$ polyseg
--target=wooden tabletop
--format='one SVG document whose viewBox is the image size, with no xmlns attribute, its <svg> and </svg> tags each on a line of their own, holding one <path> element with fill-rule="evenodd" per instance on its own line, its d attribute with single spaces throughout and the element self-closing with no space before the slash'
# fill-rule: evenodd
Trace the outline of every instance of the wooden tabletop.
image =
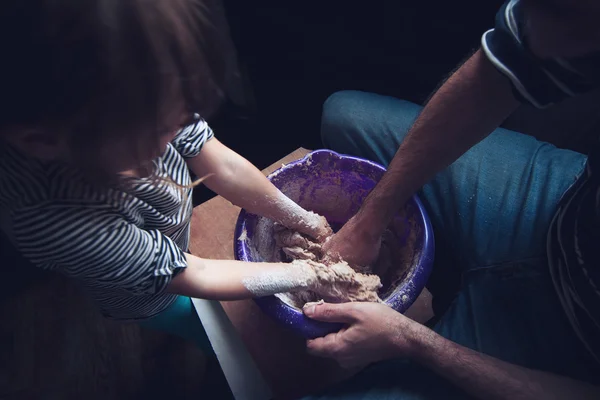
<svg viewBox="0 0 600 400">
<path fill-rule="evenodd" d="M 293 398 L 316 391 L 335 382 L 350 376 L 350 372 L 343 370 L 332 361 L 313 357 L 306 353 L 304 340 L 278 324 L 262 313 L 252 300 L 221 302 L 222 306 L 235 327 L 273 392 L 276 398 Z M 234 228 L 240 209 L 221 197 L 217 197 L 196 207 L 192 219 L 190 250 L 193 254 L 203 258 L 220 259 L 234 259 Z M 431 299 L 427 291 L 419 300 L 411 312 L 421 315 L 422 320 L 431 314 L 430 307 Z M 263 171 L 267 175 L 284 164 L 298 159 L 307 154 L 308 150 L 300 148 L 290 154 Z"/>
</svg>

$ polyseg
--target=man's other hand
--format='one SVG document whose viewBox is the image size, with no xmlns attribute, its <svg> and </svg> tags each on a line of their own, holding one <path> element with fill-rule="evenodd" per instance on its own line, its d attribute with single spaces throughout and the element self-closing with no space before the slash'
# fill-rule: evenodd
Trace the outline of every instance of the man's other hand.
<svg viewBox="0 0 600 400">
<path fill-rule="evenodd" d="M 371 363 L 387 359 L 399 357 L 411 357 L 419 337 L 426 335 L 429 330 L 385 305 L 376 303 L 363 303 L 323 304 L 309 303 L 304 308 L 305 315 L 316 320 L 347 324 L 339 332 L 330 334 L 324 337 L 307 341 L 307 348 L 310 354 L 334 359 L 344 368 L 363 367 Z"/>
</svg>

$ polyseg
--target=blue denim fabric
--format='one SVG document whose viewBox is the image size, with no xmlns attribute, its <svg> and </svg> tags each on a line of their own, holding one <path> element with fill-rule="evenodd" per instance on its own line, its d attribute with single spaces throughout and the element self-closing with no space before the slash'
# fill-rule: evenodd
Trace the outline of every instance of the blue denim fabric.
<svg viewBox="0 0 600 400">
<path fill-rule="evenodd" d="M 445 242 L 448 254 L 436 254 L 436 268 L 445 268 L 444 259 L 456 260 L 461 282 L 460 292 L 434 329 L 443 336 L 465 346 L 515 364 L 556 373 L 583 380 L 594 381 L 600 374 L 573 332 L 557 299 L 547 267 L 545 242 L 549 225 L 561 197 L 583 171 L 586 159 L 584 155 L 555 147 L 522 134 L 504 129 L 498 129 L 423 187 L 419 195 L 426 207 L 436 232 L 436 241 Z M 385 165 L 389 163 L 422 107 L 405 101 L 373 94 L 349 91 L 333 94 L 324 105 L 322 132 L 324 144 L 335 151 L 374 160 Z M 438 399 L 469 398 L 466 394 L 431 372 L 406 360 L 394 360 L 373 365 L 352 379 L 333 388 L 318 399 Z"/>
</svg>

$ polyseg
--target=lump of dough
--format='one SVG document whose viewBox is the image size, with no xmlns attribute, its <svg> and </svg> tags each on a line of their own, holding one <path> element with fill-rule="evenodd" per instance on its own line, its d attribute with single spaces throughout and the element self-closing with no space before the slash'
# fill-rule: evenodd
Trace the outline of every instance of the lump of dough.
<svg viewBox="0 0 600 400">
<path fill-rule="evenodd" d="M 298 232 L 276 226 L 275 229 L 275 238 L 276 246 L 279 248 L 292 260 L 300 259 L 301 260 L 311 260 L 315 261 L 319 259 L 321 254 L 321 245 L 305 237 Z"/>
<path fill-rule="evenodd" d="M 342 260 L 325 257 L 322 253 L 321 244 L 317 243 L 297 232 L 278 225 L 275 229 L 275 241 L 278 248 L 291 260 L 303 260 L 308 261 L 310 266 L 315 270 L 317 278 L 317 286 L 311 291 L 303 291 L 287 295 L 296 306 L 300 307 L 308 302 L 318 301 L 322 299 L 328 302 L 368 301 L 375 302 L 381 301 L 377 293 L 378 289 L 382 287 L 380 279 L 377 275 L 358 273 Z"/>
<path fill-rule="evenodd" d="M 314 262 L 309 262 L 317 274 L 317 286 L 312 290 L 322 299 L 328 302 L 346 302 L 350 301 L 371 302 L 376 302 L 380 301 L 377 291 L 382 287 L 379 276 L 359 273 L 354 271 L 346 262 L 342 261 L 331 265 Z"/>
</svg>

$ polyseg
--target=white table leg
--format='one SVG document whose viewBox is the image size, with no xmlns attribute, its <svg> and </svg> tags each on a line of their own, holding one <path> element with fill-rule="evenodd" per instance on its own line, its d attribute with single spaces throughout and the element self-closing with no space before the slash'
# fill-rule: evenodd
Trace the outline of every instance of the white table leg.
<svg viewBox="0 0 600 400">
<path fill-rule="evenodd" d="M 204 327 L 233 395 L 236 400 L 267 400 L 272 398 L 272 393 L 232 323 L 218 301 L 199 299 L 192 299 L 197 313 Z"/>
</svg>

